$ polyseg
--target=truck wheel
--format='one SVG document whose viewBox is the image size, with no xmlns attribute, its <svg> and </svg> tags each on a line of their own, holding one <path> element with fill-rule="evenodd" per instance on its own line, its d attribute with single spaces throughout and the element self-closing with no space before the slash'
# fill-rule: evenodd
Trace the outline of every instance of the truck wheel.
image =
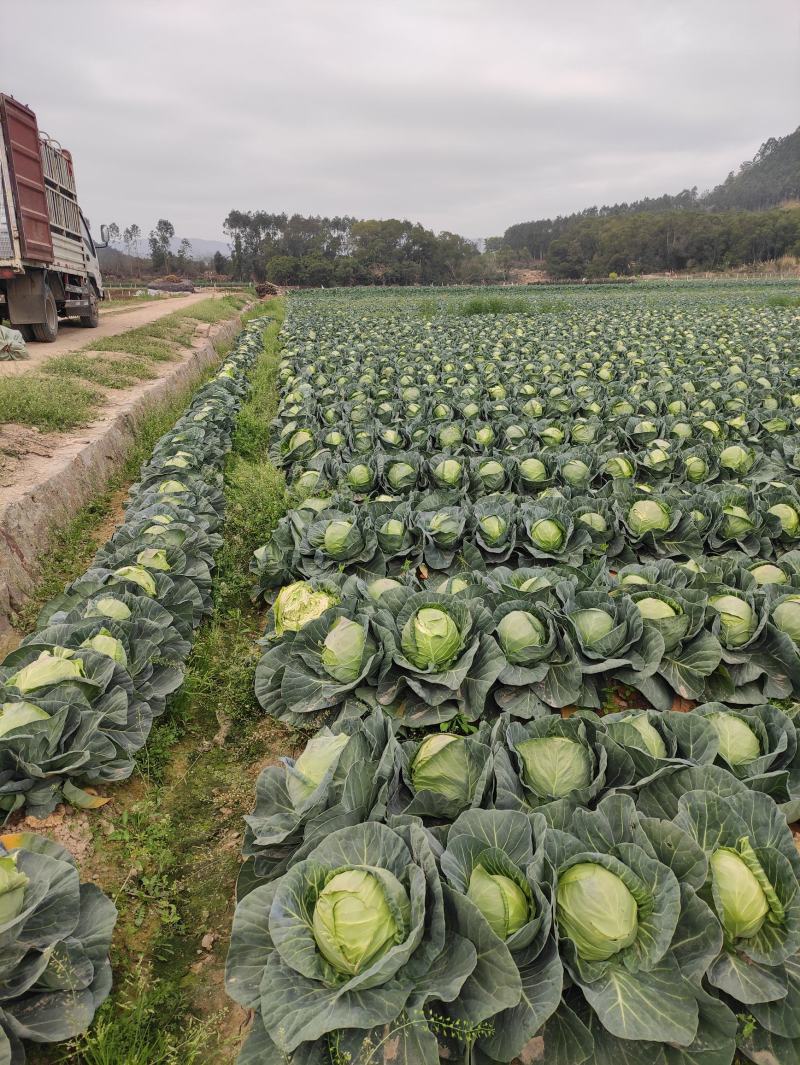
<svg viewBox="0 0 800 1065">
<path fill-rule="evenodd" d="M 58 333 L 58 313 L 55 299 L 49 286 L 45 284 L 44 313 L 44 321 L 40 323 L 34 323 L 31 327 L 36 340 L 47 343 L 56 341 Z"/>
<path fill-rule="evenodd" d="M 83 328 L 97 328 L 99 324 L 99 304 L 96 294 L 93 292 L 90 297 L 90 311 L 88 315 L 81 316 L 79 320 L 80 324 Z"/>
</svg>

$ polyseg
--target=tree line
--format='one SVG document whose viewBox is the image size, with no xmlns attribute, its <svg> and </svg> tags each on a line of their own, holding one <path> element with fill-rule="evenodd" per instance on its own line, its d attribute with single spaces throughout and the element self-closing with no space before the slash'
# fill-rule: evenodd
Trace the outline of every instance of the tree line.
<svg viewBox="0 0 800 1065">
<path fill-rule="evenodd" d="M 800 220 L 793 202 L 800 198 L 800 127 L 792 135 L 766 140 L 753 159 L 745 162 L 721 184 L 700 195 L 696 187 L 669 195 L 587 209 L 570 215 L 521 223 L 509 227 L 502 237 L 487 241 L 488 249 L 505 248 L 523 257 L 545 262 L 549 273 L 564 278 L 690 269 L 716 269 L 766 261 L 786 255 L 800 256 Z"/>
<path fill-rule="evenodd" d="M 359 219 L 349 216 L 327 217 L 257 211 L 231 210 L 223 226 L 231 244 L 230 271 L 235 278 L 295 285 L 387 285 L 451 283 L 488 271 L 503 271 L 493 259 L 483 260 L 475 243 L 449 231 L 436 233 L 417 223 L 396 219 Z"/>
</svg>

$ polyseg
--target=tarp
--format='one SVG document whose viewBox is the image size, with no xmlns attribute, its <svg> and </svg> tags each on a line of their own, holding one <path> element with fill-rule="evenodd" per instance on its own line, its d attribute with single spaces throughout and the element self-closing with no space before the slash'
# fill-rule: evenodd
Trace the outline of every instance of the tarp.
<svg viewBox="0 0 800 1065">
<path fill-rule="evenodd" d="M 29 356 L 22 334 L 17 330 L 0 326 L 0 360 L 10 360 L 27 359 Z"/>
</svg>

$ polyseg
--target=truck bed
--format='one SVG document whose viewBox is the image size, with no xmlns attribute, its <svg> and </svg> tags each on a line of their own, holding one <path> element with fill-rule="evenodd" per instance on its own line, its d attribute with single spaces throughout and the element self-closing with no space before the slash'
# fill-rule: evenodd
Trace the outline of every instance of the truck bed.
<svg viewBox="0 0 800 1065">
<path fill-rule="evenodd" d="M 25 263 L 46 265 L 69 272 L 82 272 L 85 265 L 79 213 L 71 155 L 57 144 L 40 136 L 34 112 L 10 97 L 0 93 L 0 194 L 5 190 L 10 226 L 0 249 L 0 265 L 11 265 L 18 269 Z M 0 218 L 0 230 L 4 229 Z"/>
</svg>

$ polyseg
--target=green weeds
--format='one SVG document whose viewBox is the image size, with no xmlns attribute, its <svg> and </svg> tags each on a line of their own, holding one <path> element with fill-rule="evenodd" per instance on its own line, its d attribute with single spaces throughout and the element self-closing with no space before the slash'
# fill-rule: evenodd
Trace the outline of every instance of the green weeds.
<svg viewBox="0 0 800 1065">
<path fill-rule="evenodd" d="M 0 379 L 0 424 L 15 423 L 34 427 L 44 431 L 63 431 L 87 424 L 91 419 L 102 396 L 96 390 L 86 385 L 75 382 L 66 390 L 61 380 L 33 373 L 26 373 Z"/>
</svg>

